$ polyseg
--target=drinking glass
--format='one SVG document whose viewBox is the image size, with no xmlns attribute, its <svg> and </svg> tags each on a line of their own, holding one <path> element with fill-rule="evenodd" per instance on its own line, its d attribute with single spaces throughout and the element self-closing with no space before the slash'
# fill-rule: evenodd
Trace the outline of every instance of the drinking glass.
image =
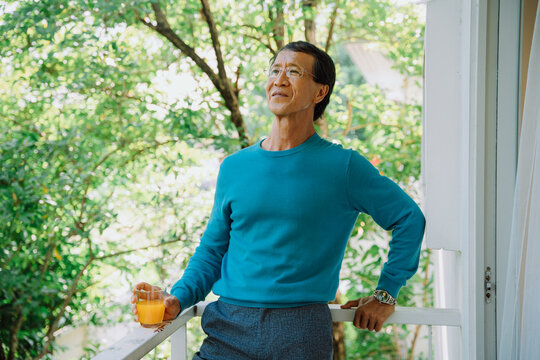
<svg viewBox="0 0 540 360">
<path fill-rule="evenodd" d="M 153 328 L 158 327 L 162 324 L 165 310 L 165 307 L 163 301 L 165 297 L 165 291 L 158 288 L 155 288 L 151 290 L 135 290 L 135 294 L 137 297 L 137 301 L 136 305 L 139 321 L 142 327 Z"/>
</svg>

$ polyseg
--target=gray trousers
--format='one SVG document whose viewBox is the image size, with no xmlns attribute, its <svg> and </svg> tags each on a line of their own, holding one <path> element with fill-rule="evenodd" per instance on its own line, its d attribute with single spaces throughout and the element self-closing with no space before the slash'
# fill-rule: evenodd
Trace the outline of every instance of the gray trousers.
<svg viewBox="0 0 540 360">
<path fill-rule="evenodd" d="M 193 360 L 241 360 L 245 359 L 262 360 L 272 359 L 289 360 L 332 360 L 333 350 L 332 342 L 333 336 L 331 315 L 327 304 L 315 304 L 290 308 L 255 308 L 232 305 L 218 300 L 207 305 L 201 320 L 202 327 L 207 336 L 202 345 L 199 352 L 194 356 Z"/>
</svg>

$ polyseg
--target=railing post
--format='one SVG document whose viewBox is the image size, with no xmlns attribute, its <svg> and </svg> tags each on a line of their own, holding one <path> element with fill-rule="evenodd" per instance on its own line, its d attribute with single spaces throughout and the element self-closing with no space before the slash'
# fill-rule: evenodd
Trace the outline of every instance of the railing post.
<svg viewBox="0 0 540 360">
<path fill-rule="evenodd" d="M 173 333 L 170 338 L 171 342 L 171 360 L 187 360 L 187 334 L 186 325 L 184 325 Z"/>
<path fill-rule="evenodd" d="M 432 344 L 433 340 L 432 335 L 432 325 L 428 325 L 428 351 L 429 353 L 428 358 L 429 360 L 433 360 L 433 349 Z"/>
</svg>

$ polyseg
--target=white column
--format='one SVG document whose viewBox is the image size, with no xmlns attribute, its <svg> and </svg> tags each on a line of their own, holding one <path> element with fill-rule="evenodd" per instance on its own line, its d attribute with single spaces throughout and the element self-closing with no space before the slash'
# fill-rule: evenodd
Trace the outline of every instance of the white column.
<svg viewBox="0 0 540 360">
<path fill-rule="evenodd" d="M 187 360 L 187 332 L 186 325 L 184 325 L 171 335 L 170 339 L 171 341 L 171 360 Z"/>
</svg>

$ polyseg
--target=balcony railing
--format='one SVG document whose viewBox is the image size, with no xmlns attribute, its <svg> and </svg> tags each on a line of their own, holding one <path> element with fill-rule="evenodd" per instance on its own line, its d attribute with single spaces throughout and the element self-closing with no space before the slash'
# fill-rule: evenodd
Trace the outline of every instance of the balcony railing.
<svg viewBox="0 0 540 360">
<path fill-rule="evenodd" d="M 174 321 L 164 327 L 160 333 L 152 329 L 138 328 L 93 358 L 93 360 L 136 360 L 140 359 L 164 341 L 170 337 L 171 341 L 171 360 L 187 360 L 187 338 L 186 325 L 189 320 L 196 316 L 201 316 L 208 302 L 201 302 L 183 311 Z M 424 325 L 428 326 L 429 358 L 432 359 L 432 326 L 446 326 L 461 327 L 460 311 L 456 309 L 420 308 L 396 307 L 395 311 L 388 319 L 386 323 L 401 324 Z M 342 322 L 353 321 L 355 309 L 341 309 L 339 304 L 329 304 L 333 321 Z"/>
</svg>

